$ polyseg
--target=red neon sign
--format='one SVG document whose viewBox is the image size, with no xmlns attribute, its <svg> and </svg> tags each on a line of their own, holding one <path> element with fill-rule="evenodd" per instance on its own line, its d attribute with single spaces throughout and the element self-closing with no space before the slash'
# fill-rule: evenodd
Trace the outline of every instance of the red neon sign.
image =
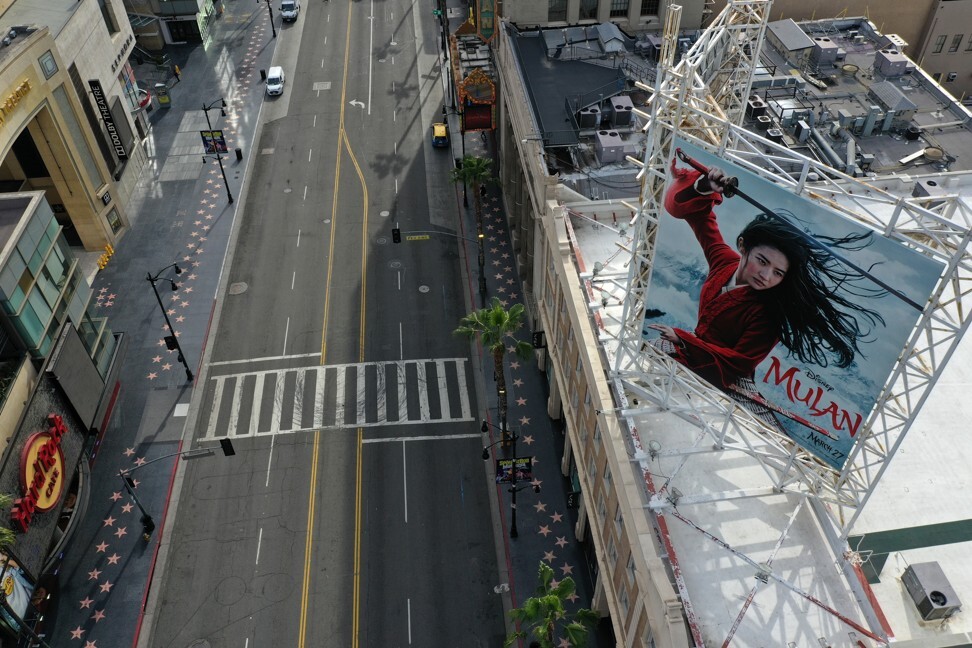
<svg viewBox="0 0 972 648">
<path fill-rule="evenodd" d="M 61 440 L 68 430 L 60 415 L 51 413 L 47 417 L 47 430 L 30 435 L 21 454 L 20 471 L 21 485 L 24 495 L 14 501 L 10 516 L 15 529 L 24 532 L 28 531 L 34 513 L 50 510 L 59 500 L 64 488 L 64 460 L 61 448 Z"/>
</svg>

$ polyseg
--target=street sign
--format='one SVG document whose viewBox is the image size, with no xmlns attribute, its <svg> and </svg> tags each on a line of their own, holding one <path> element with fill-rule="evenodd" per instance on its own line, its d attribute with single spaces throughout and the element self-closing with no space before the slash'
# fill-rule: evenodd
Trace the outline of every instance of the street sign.
<svg viewBox="0 0 972 648">
<path fill-rule="evenodd" d="M 405 239 L 408 241 L 429 240 L 431 235 L 406 235 Z"/>
<path fill-rule="evenodd" d="M 442 15 L 442 11 L 437 9 L 433 9 L 435 10 L 432 10 L 432 15 L 436 16 L 440 16 Z"/>
<path fill-rule="evenodd" d="M 577 508 L 579 504 L 581 495 L 581 491 L 572 491 L 567 494 L 567 503 L 566 505 L 568 509 L 573 508 Z"/>
<path fill-rule="evenodd" d="M 534 331 L 532 334 L 532 345 L 534 349 L 541 349 L 546 347 L 543 331 Z"/>
</svg>

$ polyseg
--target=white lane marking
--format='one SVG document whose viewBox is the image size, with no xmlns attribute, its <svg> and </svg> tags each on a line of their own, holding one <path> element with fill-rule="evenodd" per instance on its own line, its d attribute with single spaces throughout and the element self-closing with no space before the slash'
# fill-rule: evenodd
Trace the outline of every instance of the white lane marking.
<svg viewBox="0 0 972 648">
<path fill-rule="evenodd" d="M 301 234 L 301 230 L 299 228 L 298 231 L 297 242 L 296 247 L 299 247 L 300 243 Z"/>
<path fill-rule="evenodd" d="M 242 392 L 242 388 L 244 377 L 238 375 L 234 389 L 231 413 L 227 431 L 228 433 L 237 429 L 239 412 L 239 408 L 241 403 Z"/>
<path fill-rule="evenodd" d="M 374 1 L 372 0 L 371 5 L 370 15 L 372 19 L 369 22 L 369 55 L 368 59 L 369 63 L 368 82 L 368 106 L 367 113 L 370 117 L 371 111 L 371 103 L 373 83 L 374 44 Z"/>
<path fill-rule="evenodd" d="M 355 424 L 366 421 L 366 388 L 365 365 L 356 365 L 353 370 L 354 387 L 357 398 L 357 402 Z"/>
<path fill-rule="evenodd" d="M 284 355 L 286 354 L 287 340 L 289 333 L 289 326 L 290 318 L 288 317 L 286 323 L 282 354 Z"/>
<path fill-rule="evenodd" d="M 269 488 L 269 483 L 271 472 L 272 465 L 273 451 L 275 446 L 275 442 L 276 434 L 271 437 L 271 445 L 268 454 L 268 459 L 266 475 L 265 484 L 265 488 Z"/>
<path fill-rule="evenodd" d="M 239 364 L 245 364 L 253 362 L 258 362 L 284 360 L 296 359 L 310 357 L 319 357 L 321 353 L 306 353 L 304 354 L 299 354 L 279 356 L 269 356 L 244 359 L 211 362 L 209 366 L 215 366 Z"/>
<path fill-rule="evenodd" d="M 260 552 L 262 541 L 262 526 L 258 533 L 258 541 L 256 551 L 255 565 L 259 565 Z"/>
<path fill-rule="evenodd" d="M 417 382 L 420 388 L 419 391 L 420 421 L 430 421 L 429 405 L 427 393 L 426 389 L 422 388 L 428 384 L 427 379 L 425 362 L 416 363 L 417 375 Z"/>
<path fill-rule="evenodd" d="M 405 437 L 375 438 L 371 439 L 362 439 L 362 444 L 393 443 L 401 442 L 426 441 L 453 440 L 476 438 L 481 439 L 482 435 L 478 433 L 470 433 L 468 434 L 428 435 Z"/>
<path fill-rule="evenodd" d="M 317 128 L 316 127 L 316 122 L 317 116 L 316 113 L 313 117 L 313 127 Z"/>
<path fill-rule="evenodd" d="M 261 373 L 256 375 L 256 382 L 253 393 L 252 410 L 249 431 L 250 436 L 256 436 L 258 431 L 258 427 L 261 409 L 263 392 L 263 386 L 266 374 Z"/>
<path fill-rule="evenodd" d="M 216 392 L 214 396 L 213 407 L 208 428 L 207 435 L 214 438 L 223 390 L 224 377 L 216 377 Z"/>
<path fill-rule="evenodd" d="M 410 599 L 407 599 L 407 605 L 408 627 L 408 639 L 410 646 L 412 642 L 411 633 L 411 628 L 410 605 Z"/>
<path fill-rule="evenodd" d="M 315 428 L 323 425 L 323 411 L 325 391 L 325 367 L 321 366 L 314 369 L 317 375 L 316 383 L 314 409 L 314 416 L 312 424 Z"/>
<path fill-rule="evenodd" d="M 440 398 L 440 415 L 446 417 L 447 410 L 451 417 L 451 405 L 449 404 L 448 389 L 446 382 L 445 371 L 445 362 L 437 359 L 436 364 L 437 381 Z"/>
<path fill-rule="evenodd" d="M 408 511 L 407 488 L 407 472 L 405 448 L 405 442 L 402 440 L 402 450 L 403 472 L 403 490 L 404 512 L 404 520 L 407 525 L 408 519 Z"/>
<path fill-rule="evenodd" d="M 308 162 L 311 162 L 312 154 L 312 149 L 309 149 L 308 156 Z"/>
<path fill-rule="evenodd" d="M 399 324 L 399 336 L 400 356 L 401 361 L 404 359 L 403 340 L 403 326 L 401 322 Z"/>
<path fill-rule="evenodd" d="M 293 290 L 294 289 L 296 273 L 294 270 L 292 277 L 291 290 Z"/>
<path fill-rule="evenodd" d="M 307 201 L 306 200 L 308 187 L 309 186 L 305 185 L 303 193 L 303 200 Z"/>
</svg>

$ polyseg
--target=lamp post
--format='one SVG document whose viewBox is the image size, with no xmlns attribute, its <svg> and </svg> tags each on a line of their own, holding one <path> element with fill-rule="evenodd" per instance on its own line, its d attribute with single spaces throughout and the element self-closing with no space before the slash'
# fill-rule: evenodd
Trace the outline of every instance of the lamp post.
<svg viewBox="0 0 972 648">
<path fill-rule="evenodd" d="M 516 441 L 518 438 L 517 432 L 513 431 L 512 435 L 507 436 L 507 431 L 503 428 L 501 439 L 484 447 L 482 453 L 483 461 L 488 460 L 490 456 L 489 449 L 497 444 L 502 443 L 507 447 L 505 441 L 510 440 L 512 451 L 511 485 L 508 490 L 511 494 L 511 516 L 510 537 L 514 539 L 518 537 L 518 533 L 516 516 L 517 510 L 517 494 L 519 491 L 530 487 L 530 484 L 522 486 L 517 486 L 517 470 Z M 490 427 L 495 427 L 484 419 L 481 426 L 481 431 L 486 434 Z M 532 484 L 535 493 L 540 493 L 540 488 L 539 484 Z"/>
<path fill-rule="evenodd" d="M 158 281 L 169 281 L 173 293 L 179 289 L 179 284 L 167 278 L 160 276 L 164 271 L 173 267 L 177 276 L 183 272 L 176 262 L 163 268 L 154 275 L 148 272 L 146 278 L 151 284 L 166 323 L 169 335 L 165 336 L 165 342 L 168 350 L 178 350 L 178 360 L 184 365 L 187 379 L 190 383 L 195 378 L 186 360 L 177 336 L 172 326 L 156 285 Z"/>
<path fill-rule="evenodd" d="M 272 37 L 275 38 L 277 36 L 274 24 L 273 11 L 272 12 L 271 0 L 265 0 L 268 9 L 271 29 L 272 31 Z M 256 0 L 259 2 L 261 0 Z"/>
<path fill-rule="evenodd" d="M 456 163 L 456 168 L 462 168 L 462 162 L 465 157 L 464 128 L 464 117 L 463 113 L 453 108 L 444 105 L 442 108 L 443 119 L 449 113 L 456 115 L 459 119 L 460 128 L 461 158 Z M 463 206 L 468 207 L 466 183 L 464 181 L 463 186 Z"/>
<path fill-rule="evenodd" d="M 125 488 L 142 514 L 140 521 L 143 526 L 143 534 L 147 541 L 156 527 L 154 518 L 146 511 L 135 492 L 135 484 L 130 475 L 137 470 L 156 462 L 176 456 L 186 460 L 213 455 L 216 451 L 212 448 L 197 448 L 164 455 L 128 469 L 122 469 L 118 473 L 123 482 Z M 220 444 L 225 456 L 236 454 L 230 439 L 221 439 Z"/>
<path fill-rule="evenodd" d="M 223 158 L 216 143 L 215 138 L 212 138 L 214 155 L 209 156 L 205 155 L 203 157 L 204 164 L 209 157 L 215 158 L 218 163 L 223 180 L 229 204 L 233 204 L 234 200 L 229 187 L 222 161 Z M 220 111 L 222 116 L 226 116 L 225 110 L 226 104 L 224 99 L 221 98 L 208 105 L 203 104 L 202 109 L 205 115 L 208 129 L 211 134 L 213 130 L 210 119 L 208 114 L 209 110 L 215 109 L 216 105 L 220 103 Z"/>
</svg>

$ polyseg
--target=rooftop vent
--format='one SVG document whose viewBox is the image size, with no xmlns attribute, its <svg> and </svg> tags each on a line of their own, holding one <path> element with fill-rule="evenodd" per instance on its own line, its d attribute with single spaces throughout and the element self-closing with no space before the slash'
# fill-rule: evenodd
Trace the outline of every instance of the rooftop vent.
<svg viewBox="0 0 972 648">
<path fill-rule="evenodd" d="M 938 562 L 915 563 L 907 567 L 902 576 L 902 581 L 916 606 L 923 620 L 928 621 L 948 618 L 961 610 L 961 604 L 956 593 L 951 586 Z"/>
</svg>

